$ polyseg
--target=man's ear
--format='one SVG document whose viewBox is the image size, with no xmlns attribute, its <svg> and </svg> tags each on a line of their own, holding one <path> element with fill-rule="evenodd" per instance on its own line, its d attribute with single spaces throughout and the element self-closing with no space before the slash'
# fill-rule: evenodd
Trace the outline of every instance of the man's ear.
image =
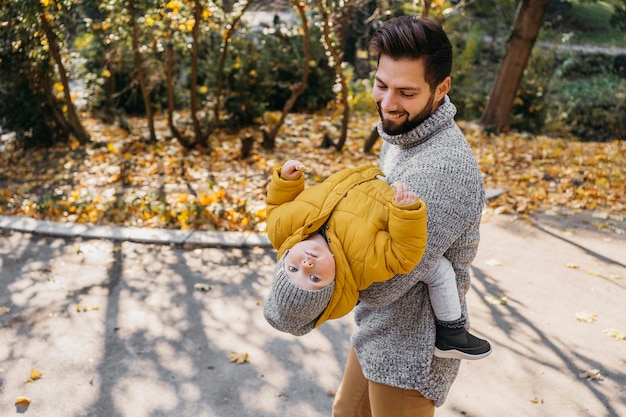
<svg viewBox="0 0 626 417">
<path fill-rule="evenodd" d="M 437 103 L 444 98 L 445 95 L 450 91 L 451 85 L 451 79 L 448 75 L 436 88 L 435 93 L 434 102 Z"/>
</svg>

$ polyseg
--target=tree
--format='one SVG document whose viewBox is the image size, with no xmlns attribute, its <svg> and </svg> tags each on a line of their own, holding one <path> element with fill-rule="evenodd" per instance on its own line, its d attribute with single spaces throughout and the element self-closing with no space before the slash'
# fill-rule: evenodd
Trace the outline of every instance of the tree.
<svg viewBox="0 0 626 417">
<path fill-rule="evenodd" d="M 150 97 L 145 77 L 143 66 L 143 60 L 140 51 L 140 32 L 136 20 L 136 15 L 138 11 L 134 0 L 128 0 L 129 26 L 130 24 L 133 56 L 139 84 L 143 100 L 151 141 L 156 141 L 156 134 L 154 124 L 154 119 Z"/>
<path fill-rule="evenodd" d="M 331 15 L 334 9 L 324 0 L 316 0 L 316 4 L 322 20 L 322 40 L 326 49 L 332 58 L 331 63 L 334 67 L 340 94 L 339 101 L 343 110 L 340 136 L 335 144 L 327 134 L 321 147 L 327 147 L 334 146 L 337 150 L 341 150 L 346 142 L 350 115 L 350 111 L 348 95 L 348 88 L 346 76 L 343 70 L 343 58 L 342 49 L 336 34 L 333 28 L 333 22 L 336 20 Z M 339 5 L 334 5 L 340 10 L 345 5 L 341 1 Z M 353 10 L 350 4 L 348 10 Z"/>
<path fill-rule="evenodd" d="M 278 121 L 267 131 L 262 129 L 263 139 L 262 146 L 266 149 L 273 149 L 275 145 L 275 140 L 278 133 L 285 120 L 287 115 L 294 105 L 299 96 L 304 92 L 307 86 L 309 70 L 310 52 L 310 42 L 309 25 L 306 13 L 306 5 L 304 1 L 296 0 L 293 4 L 300 16 L 302 23 L 304 47 L 304 54 L 302 60 L 302 75 L 300 81 L 291 87 L 291 93 L 290 98 L 286 101 Z"/>
<path fill-rule="evenodd" d="M 66 103 L 66 107 L 67 121 L 72 133 L 80 144 L 86 144 L 91 138 L 82 125 L 72 101 L 67 72 L 61 54 L 56 34 L 53 29 L 50 20 L 52 20 L 52 15 L 45 10 L 44 6 L 40 1 L 35 2 L 41 25 L 47 39 L 50 52 L 53 59 L 57 66 L 58 72 L 63 88 L 64 99 Z"/>
<path fill-rule="evenodd" d="M 508 40 L 505 54 L 500 66 L 485 108 L 479 121 L 479 125 L 486 129 L 494 131 L 498 133 L 509 129 L 510 117 L 517 91 L 533 47 L 543 23 L 544 13 L 549 0 L 521 0 L 518 7 L 514 24 Z"/>
</svg>

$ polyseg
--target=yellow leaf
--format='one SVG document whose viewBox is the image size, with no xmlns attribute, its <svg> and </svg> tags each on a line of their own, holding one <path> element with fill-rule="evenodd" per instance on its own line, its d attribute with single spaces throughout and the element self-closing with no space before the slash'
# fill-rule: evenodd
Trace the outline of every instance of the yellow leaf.
<svg viewBox="0 0 626 417">
<path fill-rule="evenodd" d="M 622 341 L 626 340 L 626 334 L 616 329 L 607 329 L 603 330 L 603 333 L 612 338 L 618 341 Z"/>
<path fill-rule="evenodd" d="M 577 264 L 575 264 L 569 263 L 568 265 L 567 263 L 567 268 L 574 269 L 578 269 L 581 267 Z"/>
<path fill-rule="evenodd" d="M 24 396 L 21 396 L 16 398 L 15 403 L 16 406 L 24 407 L 28 406 L 31 402 L 30 399 Z"/>
<path fill-rule="evenodd" d="M 590 323 L 595 322 L 597 319 L 597 315 L 583 310 L 584 311 L 577 312 L 575 316 L 578 321 Z"/>
<path fill-rule="evenodd" d="M 10 308 L 6 307 L 0 307 L 0 316 L 1 316 L 10 312 Z"/>
<path fill-rule="evenodd" d="M 491 295 L 487 295 L 486 297 L 485 295 L 485 299 L 489 304 L 494 305 L 506 305 L 508 300 L 506 296 L 499 297 Z"/>
<path fill-rule="evenodd" d="M 486 261 L 486 264 L 489 266 L 500 266 L 501 264 L 501 262 L 495 259 L 490 259 Z"/>
<path fill-rule="evenodd" d="M 57 82 L 57 83 L 54 84 L 54 89 L 60 92 L 64 91 L 64 87 L 62 83 Z"/>
<path fill-rule="evenodd" d="M 231 352 L 229 355 L 229 361 L 238 364 L 243 364 L 249 362 L 249 354 L 244 352 Z"/>
<path fill-rule="evenodd" d="M 543 400 L 539 398 L 535 397 L 530 400 L 531 402 L 536 404 L 543 403 Z"/>
<path fill-rule="evenodd" d="M 108 69 L 106 69 L 102 71 L 102 76 L 106 78 L 112 77 L 111 76 L 112 74 L 111 73 Z"/>
<path fill-rule="evenodd" d="M 592 369 L 579 373 L 579 377 L 588 379 L 593 381 L 598 380 L 602 380 L 602 376 L 599 370 L 597 369 Z"/>
<path fill-rule="evenodd" d="M 195 289 L 202 291 L 209 291 L 212 287 L 208 284 L 200 283 L 196 283 L 194 286 Z"/>
<path fill-rule="evenodd" d="M 30 379 L 33 380 L 33 381 L 41 378 L 42 374 L 41 372 L 33 368 L 32 367 L 30 375 Z"/>
<path fill-rule="evenodd" d="M 188 32 L 190 32 L 192 31 L 195 24 L 195 19 L 188 19 L 186 23 L 186 28 Z"/>
<path fill-rule="evenodd" d="M 33 368 L 31 368 L 30 376 L 29 379 L 24 380 L 24 383 L 28 383 L 33 382 L 41 378 L 42 377 L 42 373 L 39 371 Z"/>
<path fill-rule="evenodd" d="M 604 190 L 610 188 L 610 183 L 608 179 L 603 177 L 599 178 L 598 177 L 595 181 L 595 184 L 598 189 Z"/>
</svg>

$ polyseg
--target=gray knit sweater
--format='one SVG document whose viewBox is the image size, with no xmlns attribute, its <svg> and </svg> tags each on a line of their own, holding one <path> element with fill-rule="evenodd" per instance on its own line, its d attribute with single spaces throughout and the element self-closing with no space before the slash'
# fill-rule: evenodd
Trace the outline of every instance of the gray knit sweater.
<svg viewBox="0 0 626 417">
<path fill-rule="evenodd" d="M 389 183 L 403 181 L 427 203 L 428 243 L 423 259 L 410 274 L 396 276 L 391 280 L 374 284 L 360 294 L 360 303 L 355 309 L 356 330 L 350 339 L 367 379 L 383 384 L 420 391 L 425 397 L 432 399 L 437 406 L 442 405 L 458 372 L 459 360 L 433 357 L 435 337 L 434 317 L 428 295 L 428 290 L 422 279 L 441 255 L 450 260 L 456 273 L 464 311 L 466 311 L 465 296 L 470 286 L 469 267 L 476 255 L 479 239 L 479 227 L 485 197 L 483 180 L 473 153 L 463 134 L 454 122 L 456 109 L 447 96 L 443 103 L 431 117 L 406 135 L 390 136 L 378 129 L 384 141 L 381 151 L 381 166 Z M 300 336 L 311 331 L 317 316 L 330 297 L 329 291 L 308 292 L 306 297 L 293 293 L 285 283 L 274 282 L 264 306 L 265 318 L 277 329 Z"/>
</svg>

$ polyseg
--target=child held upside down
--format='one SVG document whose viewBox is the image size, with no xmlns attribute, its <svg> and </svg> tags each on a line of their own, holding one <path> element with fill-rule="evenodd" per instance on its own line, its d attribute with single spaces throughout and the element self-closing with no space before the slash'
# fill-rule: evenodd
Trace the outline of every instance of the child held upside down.
<svg viewBox="0 0 626 417">
<path fill-rule="evenodd" d="M 314 327 L 327 320 L 341 317 L 349 313 L 358 301 L 359 292 L 375 282 L 387 280 L 398 274 L 407 274 L 419 263 L 427 247 L 426 204 L 403 183 L 387 184 L 379 168 L 367 165 L 342 170 L 332 175 L 322 183 L 304 190 L 303 163 L 289 159 L 272 177 L 266 197 L 268 236 L 274 248 L 278 249 L 277 264 L 273 285 L 285 286 L 298 295 L 297 300 L 306 306 L 311 291 L 324 291 L 328 293 L 328 304 L 315 306 L 320 311 Z M 454 272 L 449 261 L 443 256 L 425 278 L 437 323 L 437 341 L 434 356 L 462 359 L 479 359 L 491 354 L 489 343 L 470 334 L 463 327 L 454 324 L 463 320 Z M 272 324 L 273 299 L 268 298 L 264 311 L 266 319 Z"/>
</svg>

